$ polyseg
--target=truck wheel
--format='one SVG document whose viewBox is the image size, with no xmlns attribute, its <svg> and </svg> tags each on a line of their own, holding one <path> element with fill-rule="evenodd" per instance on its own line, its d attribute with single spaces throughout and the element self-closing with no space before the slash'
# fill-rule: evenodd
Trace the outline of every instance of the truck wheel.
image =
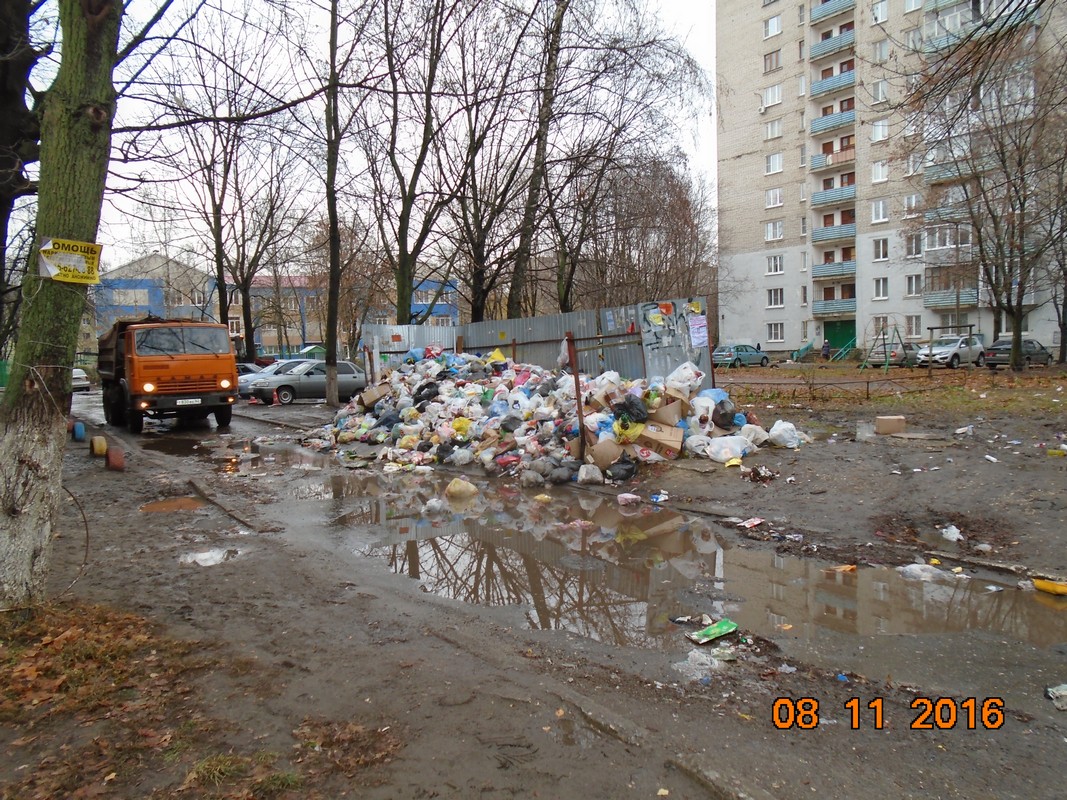
<svg viewBox="0 0 1067 800">
<path fill-rule="evenodd" d="M 218 428 L 227 427 L 230 425 L 232 418 L 232 406 L 218 407 L 214 412 L 216 423 Z"/>
<path fill-rule="evenodd" d="M 144 416 L 142 412 L 132 409 L 130 409 L 127 414 L 127 426 L 130 433 L 135 434 L 139 434 L 143 432 L 144 424 Z"/>
<path fill-rule="evenodd" d="M 295 398 L 295 391 L 290 387 L 284 386 L 277 389 L 277 396 L 280 404 L 291 404 Z"/>
</svg>

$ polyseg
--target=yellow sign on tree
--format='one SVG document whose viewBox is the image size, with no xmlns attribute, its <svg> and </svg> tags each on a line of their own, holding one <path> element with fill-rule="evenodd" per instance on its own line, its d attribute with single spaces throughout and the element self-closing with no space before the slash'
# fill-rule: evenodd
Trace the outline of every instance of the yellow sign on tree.
<svg viewBox="0 0 1067 800">
<path fill-rule="evenodd" d="M 39 251 L 39 274 L 57 281 L 87 284 L 100 284 L 99 271 L 99 261 L 103 245 L 78 241 L 57 239 L 45 239 Z"/>
</svg>

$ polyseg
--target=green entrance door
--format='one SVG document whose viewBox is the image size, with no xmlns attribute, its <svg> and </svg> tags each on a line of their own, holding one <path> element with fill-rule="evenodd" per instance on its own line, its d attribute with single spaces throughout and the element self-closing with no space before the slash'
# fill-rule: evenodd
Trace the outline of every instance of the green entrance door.
<svg viewBox="0 0 1067 800">
<path fill-rule="evenodd" d="M 847 346 L 854 346 L 856 334 L 855 319 L 851 320 L 843 320 L 827 321 L 823 323 L 824 331 L 824 338 L 829 340 L 832 350 L 835 352 Z"/>
</svg>

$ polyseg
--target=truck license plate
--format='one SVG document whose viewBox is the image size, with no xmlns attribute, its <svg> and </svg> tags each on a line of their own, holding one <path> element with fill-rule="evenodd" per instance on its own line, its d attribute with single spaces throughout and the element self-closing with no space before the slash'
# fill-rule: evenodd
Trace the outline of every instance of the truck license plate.
<svg viewBox="0 0 1067 800">
<path fill-rule="evenodd" d="M 181 406 L 199 405 L 201 402 L 201 398 L 185 398 L 176 400 L 176 405 Z"/>
</svg>

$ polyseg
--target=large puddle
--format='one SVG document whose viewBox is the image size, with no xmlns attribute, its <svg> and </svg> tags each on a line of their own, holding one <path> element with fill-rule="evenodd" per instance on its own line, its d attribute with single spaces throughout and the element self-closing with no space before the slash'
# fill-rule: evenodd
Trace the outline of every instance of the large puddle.
<svg viewBox="0 0 1067 800">
<path fill-rule="evenodd" d="M 893 568 L 842 569 L 842 565 L 778 555 L 771 550 L 746 546 L 733 526 L 651 505 L 620 507 L 614 496 L 560 489 L 526 492 L 501 481 L 474 480 L 479 495 L 461 502 L 446 501 L 444 488 L 454 475 L 434 472 L 382 474 L 379 469 L 336 470 L 336 457 L 294 448 L 233 442 L 229 447 L 200 454 L 233 479 L 280 476 L 289 502 L 297 501 L 292 514 L 313 520 L 316 533 L 419 583 L 423 590 L 472 605 L 514 607 L 530 629 L 563 631 L 615 645 L 680 651 L 690 647 L 683 634 L 694 629 L 671 621 L 686 616 L 730 617 L 743 629 L 774 641 L 782 648 L 782 657 L 884 680 L 937 682 L 962 675 L 986 685 L 1004 684 L 1004 674 L 1027 674 L 1027 684 L 1046 679 L 1052 684 L 1067 665 L 1067 598 L 1017 589 L 1016 578 L 999 575 L 955 575 L 944 569 L 928 580 L 909 579 Z"/>
</svg>

